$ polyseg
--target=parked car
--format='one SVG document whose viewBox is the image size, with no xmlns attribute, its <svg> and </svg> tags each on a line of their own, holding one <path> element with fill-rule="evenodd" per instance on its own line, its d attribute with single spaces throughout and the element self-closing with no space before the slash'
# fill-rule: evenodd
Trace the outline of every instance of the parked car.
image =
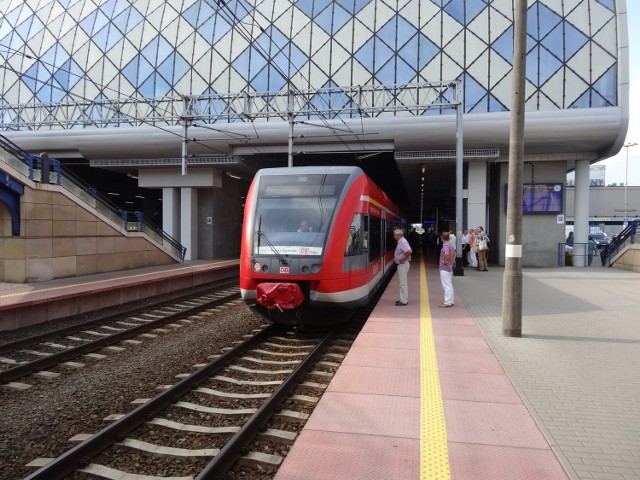
<svg viewBox="0 0 640 480">
<path fill-rule="evenodd" d="M 610 240 L 606 234 L 602 233 L 592 233 L 591 235 L 594 241 L 596 242 L 597 248 L 603 248 L 607 246 L 611 243 Z"/>
</svg>

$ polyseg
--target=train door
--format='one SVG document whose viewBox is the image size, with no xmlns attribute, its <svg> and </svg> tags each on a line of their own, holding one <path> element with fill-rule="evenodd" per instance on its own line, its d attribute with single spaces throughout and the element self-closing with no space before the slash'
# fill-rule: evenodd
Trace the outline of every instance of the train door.
<svg viewBox="0 0 640 480">
<path fill-rule="evenodd" d="M 388 236 L 386 234 L 388 227 L 388 223 L 386 217 L 386 211 L 383 211 L 382 214 L 380 235 L 381 239 L 381 257 L 382 271 L 384 275 L 389 269 L 391 267 L 387 265 L 386 258 L 386 253 L 390 247 L 389 242 Z"/>
</svg>

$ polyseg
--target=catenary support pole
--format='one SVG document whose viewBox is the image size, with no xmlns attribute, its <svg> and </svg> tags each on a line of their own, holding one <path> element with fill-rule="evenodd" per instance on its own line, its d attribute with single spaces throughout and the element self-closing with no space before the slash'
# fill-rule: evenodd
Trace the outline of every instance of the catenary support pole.
<svg viewBox="0 0 640 480">
<path fill-rule="evenodd" d="M 524 145 L 525 103 L 526 46 L 527 0 L 514 0 L 514 47 L 512 81 L 512 95 L 510 135 L 506 236 L 505 255 L 505 267 L 503 281 L 502 322 L 502 331 L 505 336 L 512 337 L 520 337 L 522 332 L 522 185 Z"/>
<path fill-rule="evenodd" d="M 463 85 L 460 81 L 456 86 L 456 98 L 460 101 L 456 108 L 456 247 L 456 259 L 453 272 L 455 276 L 463 276 L 464 274 L 462 251 L 462 236 L 463 214 L 463 122 L 464 102 Z"/>
</svg>

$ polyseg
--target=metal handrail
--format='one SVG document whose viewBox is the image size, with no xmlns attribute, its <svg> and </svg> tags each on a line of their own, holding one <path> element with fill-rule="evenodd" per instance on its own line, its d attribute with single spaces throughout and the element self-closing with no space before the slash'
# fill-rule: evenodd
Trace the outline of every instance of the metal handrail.
<svg viewBox="0 0 640 480">
<path fill-rule="evenodd" d="M 627 245 L 636 243 L 636 233 L 640 221 L 635 220 L 628 223 L 627 227 L 621 232 L 616 237 L 609 245 L 602 250 L 601 255 L 603 266 L 611 266 L 611 259 L 623 250 Z"/>
<path fill-rule="evenodd" d="M 121 226 L 127 231 L 136 231 L 141 232 L 184 260 L 187 249 L 158 226 L 144 218 L 141 212 L 129 212 L 121 208 L 75 174 L 58 160 L 33 155 L 25 152 L 7 138 L 0 134 L 0 147 L 16 158 L 14 162 L 4 159 L 6 163 L 31 180 L 39 182 L 51 183 L 52 180 L 85 204 L 89 206 L 112 222 Z M 129 221 L 131 215 L 135 215 L 133 223 Z"/>
</svg>

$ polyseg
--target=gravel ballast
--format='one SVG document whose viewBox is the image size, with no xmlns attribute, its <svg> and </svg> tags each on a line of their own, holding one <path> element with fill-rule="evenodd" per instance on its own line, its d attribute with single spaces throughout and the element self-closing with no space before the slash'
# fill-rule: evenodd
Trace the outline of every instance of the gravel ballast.
<svg viewBox="0 0 640 480">
<path fill-rule="evenodd" d="M 74 445 L 68 439 L 80 433 L 94 433 L 108 424 L 103 418 L 115 413 L 126 413 L 136 407 L 131 402 L 138 398 L 148 398 L 157 394 L 156 386 L 175 383 L 177 374 L 191 372 L 195 364 L 206 362 L 209 355 L 221 353 L 222 349 L 265 323 L 253 315 L 243 303 L 237 302 L 214 313 L 202 313 L 191 323 L 181 323 L 181 328 L 165 327 L 169 332 L 160 334 L 154 339 L 143 339 L 140 345 L 125 344 L 125 351 L 107 353 L 108 358 L 100 360 L 85 358 L 77 361 L 85 362 L 85 366 L 76 370 L 61 366 L 56 370 L 63 373 L 57 378 L 48 380 L 30 377 L 22 381 L 34 385 L 30 389 L 22 391 L 9 390 L 5 387 L 0 388 L 0 403 L 2 407 L 2 419 L 0 423 L 0 470 L 3 480 L 20 480 L 34 471 L 25 464 L 39 457 L 57 457 Z"/>
</svg>

